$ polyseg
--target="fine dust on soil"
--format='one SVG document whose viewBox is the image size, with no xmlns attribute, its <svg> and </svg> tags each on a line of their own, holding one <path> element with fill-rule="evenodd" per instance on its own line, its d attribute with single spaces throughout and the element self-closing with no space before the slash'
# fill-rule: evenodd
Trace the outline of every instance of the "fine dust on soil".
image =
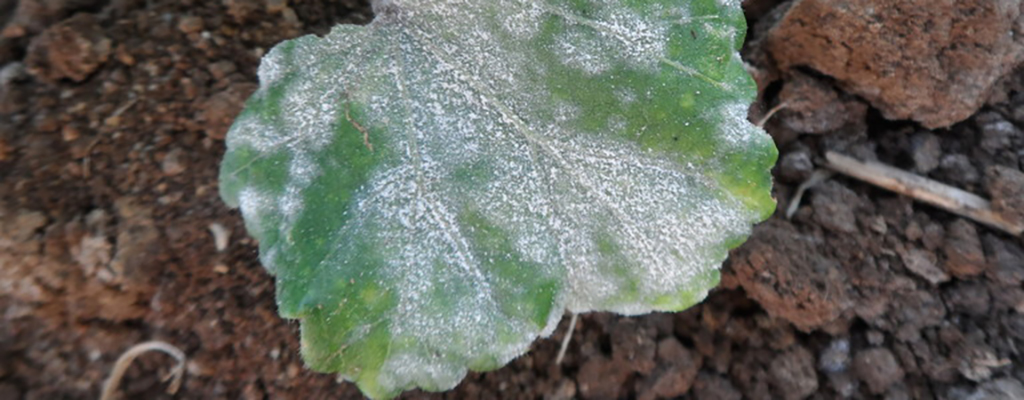
<svg viewBox="0 0 1024 400">
<path fill-rule="evenodd" d="M 184 385 L 175 398 L 309 399 L 361 398 L 354 386 L 305 370 L 298 357 L 297 324 L 280 319 L 275 312 L 272 278 L 262 270 L 237 213 L 226 208 L 217 197 L 216 174 L 227 127 L 254 86 L 259 56 L 277 42 L 306 33 L 323 33 L 336 22 L 366 23 L 371 13 L 355 0 L 149 0 L 0 0 L 0 287 L 0 399 L 95 398 L 116 357 L 133 344 L 157 338 L 179 346 L 190 357 Z M 723 284 L 703 304 L 681 313 L 628 318 L 599 313 L 582 316 L 564 364 L 553 363 L 566 323 L 551 338 L 537 341 L 531 352 L 498 371 L 470 375 L 457 389 L 444 394 L 409 392 L 404 398 L 612 399 L 616 398 L 773 399 L 886 398 L 1001 399 L 1024 398 L 1022 354 L 1024 334 L 1024 241 L 847 178 L 835 177 L 811 189 L 790 221 L 779 212 L 733 253 L 723 272 Z M 834 0 L 755 0 L 744 2 L 752 28 L 744 53 L 762 90 L 753 114 L 783 102 L 788 106 L 766 125 L 781 150 L 776 193 L 783 211 L 797 186 L 813 173 L 826 149 L 882 161 L 986 196 L 1010 218 L 1024 218 L 1024 73 L 1013 71 L 1024 53 L 1019 37 L 950 37 L 946 43 L 897 39 L 879 46 L 868 42 L 855 22 L 837 20 Z M 1019 1 L 964 2 L 955 10 L 913 1 L 930 27 L 995 26 L 1021 16 Z M 174 363 L 164 355 L 147 354 L 128 373 L 121 388 L 126 398 L 168 398 L 159 379 Z M 848 51 L 909 52 L 835 64 L 832 53 L 815 54 L 821 40 L 840 41 Z M 226 251 L 217 250 L 210 224 L 225 226 L 231 236 Z M 875 61 L 900 79 L 864 79 Z M 926 129 L 973 110 L 984 103 L 979 112 L 950 128 Z M 802 21 L 828 18 L 840 30 L 820 32 Z M 949 100 L 961 85 L 983 99 Z M 939 66 L 913 62 L 934 53 L 945 57 Z M 900 2 L 874 0 L 886 11 Z M 885 115 L 918 121 L 887 121 Z M 984 59 L 984 49 L 1001 55 Z"/>
</svg>

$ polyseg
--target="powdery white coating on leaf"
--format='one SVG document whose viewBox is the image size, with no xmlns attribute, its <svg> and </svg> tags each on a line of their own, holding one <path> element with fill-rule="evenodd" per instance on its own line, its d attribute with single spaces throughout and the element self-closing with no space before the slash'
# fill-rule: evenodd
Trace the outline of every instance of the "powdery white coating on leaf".
<svg viewBox="0 0 1024 400">
<path fill-rule="evenodd" d="M 746 119 L 748 114 L 749 104 L 741 102 L 736 102 L 732 103 L 728 103 L 718 108 L 709 110 L 712 115 L 722 117 L 720 128 L 722 134 L 718 136 L 726 145 L 736 148 L 748 144 L 754 138 L 750 134 L 750 124 Z"/>
<path fill-rule="evenodd" d="M 616 2 L 593 2 L 600 5 L 595 16 L 580 17 L 563 10 L 557 6 L 547 6 L 546 11 L 563 18 L 572 25 L 558 40 L 556 46 L 566 64 L 586 71 L 593 74 L 604 72 L 613 64 L 623 60 L 649 68 L 655 68 L 664 57 L 667 38 L 665 32 L 668 26 L 647 21 Z M 658 13 L 656 9 L 651 12 Z"/>
<path fill-rule="evenodd" d="M 541 17 L 546 13 L 538 2 L 533 2 L 521 8 L 517 8 L 505 21 L 503 26 L 510 34 L 514 35 L 517 39 L 526 40 L 533 38 L 540 30 L 542 21 Z"/>
<path fill-rule="evenodd" d="M 716 269 L 726 254 L 722 243 L 746 234 L 757 217 L 697 163 L 680 163 L 678 155 L 657 153 L 623 137 L 639 137 L 625 115 L 611 114 L 604 122 L 612 132 L 596 133 L 581 126 L 582 106 L 557 98 L 545 84 L 542 55 L 521 46 L 542 33 L 547 18 L 561 25 L 549 50 L 565 65 L 596 76 L 617 67 L 655 73 L 667 67 L 686 78 L 700 75 L 682 60 L 667 60 L 668 29 L 688 18 L 685 1 L 670 9 L 650 9 L 644 16 L 613 0 L 589 1 L 594 12 L 584 18 L 557 1 L 393 0 L 374 3 L 379 17 L 367 27 L 340 27 L 321 40 L 308 36 L 271 52 L 260 67 L 262 99 L 279 95 L 279 113 L 268 116 L 245 115 L 234 125 L 227 141 L 228 149 L 248 149 L 265 156 L 285 154 L 286 184 L 275 192 L 255 187 L 242 188 L 238 200 L 250 230 L 278 229 L 285 239 L 262 254 L 262 261 L 270 271 L 288 269 L 276 261 L 299 240 L 311 240 L 294 226 L 306 210 L 307 193 L 326 168 L 316 154 L 338 142 L 336 124 L 351 123 L 380 134 L 369 140 L 380 158 L 366 184 L 355 193 L 332 237 L 365 239 L 382 258 L 375 284 L 395 296 L 395 308 L 376 321 L 362 321 L 345 345 L 359 346 L 374 326 L 385 325 L 393 340 L 374 383 L 387 393 L 417 386 L 439 389 L 454 387 L 466 373 L 469 361 L 492 357 L 500 365 L 523 353 L 537 336 L 551 333 L 565 308 L 576 313 L 599 309 L 635 315 L 663 307 L 659 299 L 687 293 L 698 300 L 709 288 L 693 283 Z M 490 266 L 509 260 L 536 269 L 529 273 L 559 284 L 544 323 L 511 315 L 505 292 L 511 283 Z M 761 132 L 746 124 L 746 105 L 738 102 L 705 111 L 724 119 L 713 135 L 730 148 L 742 145 Z M 351 243 L 337 243 L 314 269 L 326 271 L 363 268 Z M 625 86 L 616 88 L 611 99 L 623 107 L 651 100 L 652 93 Z M 480 251 L 482 236 L 497 232 L 508 242 L 507 255 Z M 280 227 L 266 227 L 264 214 L 280 215 Z M 362 112 L 356 122 L 349 113 L 354 104 Z M 707 29 L 733 36 L 736 29 Z"/>
<path fill-rule="evenodd" d="M 262 192 L 256 189 L 247 187 L 242 190 L 239 196 L 239 206 L 242 211 L 249 230 L 256 231 L 260 231 L 264 229 L 261 216 L 262 212 L 277 205 L 276 199 L 272 193 Z"/>
<path fill-rule="evenodd" d="M 741 6 L 742 0 L 718 0 L 718 3 L 723 7 L 729 9 L 739 9 Z"/>
<path fill-rule="evenodd" d="M 706 194 L 711 183 L 703 180 L 698 171 L 689 171 L 672 163 L 652 157 L 635 147 L 618 142 L 601 143 L 587 136 L 555 145 L 550 160 L 540 160 L 540 164 L 549 166 L 541 174 L 539 182 L 557 186 L 556 180 L 566 182 L 568 188 L 552 195 L 542 209 L 548 211 L 544 217 L 557 228 L 551 230 L 560 245 L 550 262 L 566 265 L 569 291 L 565 306 L 574 313 L 598 309 L 630 314 L 649 312 L 651 307 L 647 299 L 637 299 L 636 303 L 617 301 L 622 283 L 614 268 L 625 266 L 634 272 L 642 293 L 670 293 L 681 290 L 680 284 L 691 280 L 713 266 L 706 260 L 719 258 L 705 250 L 732 232 L 743 232 L 747 224 L 737 204 L 717 200 Z M 610 259 L 599 251 L 593 238 L 601 235 L 613 235 L 623 257 Z M 533 182 L 525 179 L 522 186 L 511 186 L 512 190 L 542 189 L 523 187 Z M 513 215 L 498 215 L 497 218 L 517 218 Z M 613 265 L 625 262 L 631 265 Z"/>
<path fill-rule="evenodd" d="M 251 187 L 248 187 L 241 190 L 239 197 L 239 207 L 243 214 L 247 229 L 251 232 L 258 232 L 270 227 L 264 227 L 263 214 L 267 212 L 278 208 L 278 202 L 273 193 L 259 190 Z M 276 263 L 272 262 L 275 260 L 277 251 L 275 249 L 270 252 L 261 254 L 264 267 L 273 274 L 276 270 Z"/>
<path fill-rule="evenodd" d="M 706 31 L 710 33 L 714 36 L 722 39 L 735 37 L 736 33 L 736 28 L 730 25 L 724 24 L 719 21 L 712 22 L 706 20 L 703 25 Z"/>
</svg>

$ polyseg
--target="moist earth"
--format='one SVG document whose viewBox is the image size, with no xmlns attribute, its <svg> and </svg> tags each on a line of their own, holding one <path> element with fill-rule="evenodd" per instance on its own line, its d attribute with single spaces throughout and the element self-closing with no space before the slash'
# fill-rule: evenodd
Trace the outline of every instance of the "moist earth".
<svg viewBox="0 0 1024 400">
<path fill-rule="evenodd" d="M 1024 45 L 1021 1 L 908 2 L 904 1 L 753 0 L 743 2 L 751 29 L 743 53 L 761 90 L 750 119 L 762 121 L 780 149 L 775 188 L 780 210 L 729 256 L 720 285 L 702 304 L 680 313 L 625 317 L 602 313 L 582 314 L 563 364 L 554 363 L 567 321 L 550 338 L 537 341 L 529 353 L 497 371 L 473 374 L 448 393 L 408 392 L 403 398 L 620 399 L 809 399 L 871 398 L 1024 399 L 1024 310 L 1024 239 L 835 174 L 796 198 L 796 189 L 823 168 L 827 150 L 879 161 L 982 195 L 1008 220 L 1024 220 Z M 117 357 L 133 344 L 156 339 L 176 345 L 188 355 L 185 381 L 176 395 L 166 394 L 161 378 L 174 363 L 162 354 L 145 354 L 130 368 L 120 388 L 124 398 L 362 398 L 354 386 L 305 369 L 298 355 L 298 325 L 276 316 L 273 279 L 258 265 L 256 244 L 247 237 L 239 215 L 218 200 L 216 176 L 226 130 L 255 85 L 259 57 L 279 41 L 305 34 L 323 34 L 336 23 L 365 23 L 372 17 L 368 5 L 356 1 L 268 0 L 0 0 L 0 355 L 0 399 L 94 398 Z M 797 201 L 790 218 L 783 212 Z"/>
</svg>

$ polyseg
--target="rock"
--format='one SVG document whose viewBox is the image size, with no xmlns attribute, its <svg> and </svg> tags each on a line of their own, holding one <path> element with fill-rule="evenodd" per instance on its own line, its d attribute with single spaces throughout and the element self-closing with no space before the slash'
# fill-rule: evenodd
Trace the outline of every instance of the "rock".
<svg viewBox="0 0 1024 400">
<path fill-rule="evenodd" d="M 72 142 L 80 138 L 82 135 L 81 129 L 77 125 L 72 123 L 73 124 L 68 124 L 61 127 L 61 135 L 62 139 L 66 142 Z"/>
<path fill-rule="evenodd" d="M 939 166 L 940 158 L 942 154 L 941 144 L 938 136 L 930 132 L 922 132 L 911 137 L 910 144 L 910 149 L 911 157 L 914 162 L 914 170 L 920 173 L 926 173 L 930 172 Z"/>
<path fill-rule="evenodd" d="M 966 397 L 965 400 L 1015 400 L 1024 399 L 1024 385 L 1018 380 L 1011 378 L 1002 378 L 987 382 L 982 384 Z"/>
<path fill-rule="evenodd" d="M 904 384 L 900 383 L 892 386 L 886 394 L 883 400 L 911 400 L 912 398 L 910 394 L 908 393 L 907 388 Z"/>
<path fill-rule="evenodd" d="M 991 297 L 986 286 L 978 282 L 972 281 L 962 281 L 954 284 L 942 291 L 942 296 L 948 309 L 952 312 L 981 317 L 985 316 L 989 313 L 991 301 Z"/>
<path fill-rule="evenodd" d="M 980 147 L 990 154 L 995 155 L 1005 149 L 1009 148 L 1015 140 L 1020 140 L 1022 134 L 1020 130 L 1015 127 L 1013 123 L 1003 118 L 1000 114 L 993 112 L 988 112 L 977 115 L 974 120 L 979 129 L 981 134 Z"/>
<path fill-rule="evenodd" d="M 657 358 L 661 364 L 641 387 L 648 388 L 639 395 L 638 399 L 643 400 L 659 398 L 675 398 L 681 396 L 690 390 L 701 366 L 700 359 L 687 349 L 674 337 L 668 337 L 658 342 L 657 349 Z"/>
<path fill-rule="evenodd" d="M 1009 118 L 1014 122 L 1018 124 L 1024 124 L 1024 93 L 1018 92 L 1011 97 L 1009 106 L 1010 108 L 1009 112 L 1007 116 Z"/>
<path fill-rule="evenodd" d="M 912 248 L 898 253 L 905 267 L 912 272 L 923 278 L 933 285 L 949 281 L 950 276 L 936 265 L 937 260 L 934 253 L 920 249 Z"/>
<path fill-rule="evenodd" d="M 0 384 L 0 399 L 18 399 L 22 398 L 22 393 L 20 389 L 12 383 L 5 382 Z"/>
<path fill-rule="evenodd" d="M 941 247 L 945 240 L 945 228 L 941 225 L 933 221 L 928 221 L 923 228 L 923 235 L 921 239 L 922 243 L 927 250 L 931 251 L 935 251 Z"/>
<path fill-rule="evenodd" d="M 0 162 L 10 161 L 13 157 L 15 150 L 14 146 L 11 145 L 9 140 L 4 138 L 0 138 Z"/>
<path fill-rule="evenodd" d="M 811 200 L 815 220 L 825 228 L 840 234 L 850 234 L 858 232 L 854 209 L 861 202 L 856 193 L 835 181 L 827 181 L 814 189 L 814 195 Z"/>
<path fill-rule="evenodd" d="M 849 279 L 838 262 L 821 251 L 822 244 L 811 236 L 801 233 L 787 221 L 772 219 L 754 228 L 755 232 L 747 243 L 733 252 L 728 267 L 723 273 L 733 275 L 737 283 L 772 316 L 786 320 L 802 331 L 808 332 L 826 325 L 835 320 L 853 304 L 846 290 Z"/>
<path fill-rule="evenodd" d="M 259 86 L 249 83 L 238 83 L 230 86 L 225 90 L 217 93 L 196 105 L 196 120 L 202 122 L 207 136 L 216 140 L 223 140 L 235 118 L 242 109 L 246 100 Z"/>
<path fill-rule="evenodd" d="M 830 385 L 841 398 L 850 398 L 856 393 L 859 386 L 858 382 L 847 372 L 840 373 L 834 373 L 826 374 Z"/>
<path fill-rule="evenodd" d="M 916 241 L 922 238 L 924 234 L 923 230 L 920 224 L 916 221 L 909 221 L 905 227 L 903 233 L 906 238 L 911 241 Z"/>
<path fill-rule="evenodd" d="M 288 8 L 288 4 L 287 0 L 266 0 L 265 4 L 266 6 L 266 12 L 270 14 L 275 14 L 283 12 L 284 10 Z"/>
<path fill-rule="evenodd" d="M 43 81 L 52 83 L 65 78 L 78 82 L 83 81 L 108 60 L 112 50 L 112 42 L 104 33 L 93 14 L 78 14 L 77 15 L 49 28 L 30 42 L 25 60 L 29 73 Z"/>
<path fill-rule="evenodd" d="M 892 352 L 885 348 L 873 348 L 859 352 L 854 358 L 853 365 L 854 374 L 867 386 L 870 393 L 877 395 L 883 394 L 891 385 L 903 379 L 904 375 L 904 371 L 897 361 Z"/>
<path fill-rule="evenodd" d="M 777 356 L 771 361 L 769 370 L 772 385 L 780 392 L 785 400 L 799 400 L 807 398 L 818 389 L 818 381 L 814 366 L 814 358 L 811 352 L 802 346 L 798 345 Z"/>
<path fill-rule="evenodd" d="M 576 378 L 580 397 L 584 399 L 615 399 L 620 397 L 620 391 L 631 372 L 625 368 L 621 368 L 617 363 L 604 356 L 599 355 L 587 359 L 580 368 Z"/>
<path fill-rule="evenodd" d="M 986 170 L 986 184 L 990 196 L 993 210 L 1008 221 L 1016 223 L 1024 223 L 1024 173 L 1019 170 L 996 165 Z"/>
<path fill-rule="evenodd" d="M 698 400 L 742 400 L 742 395 L 733 385 L 730 381 L 719 375 L 706 373 L 700 373 L 694 386 L 694 397 Z"/>
<path fill-rule="evenodd" d="M 876 233 L 883 235 L 887 233 L 889 229 L 889 225 L 888 225 L 884 216 L 879 215 L 875 215 L 875 216 L 867 218 L 867 225 L 870 230 Z"/>
<path fill-rule="evenodd" d="M 236 22 L 243 23 L 255 17 L 257 12 L 262 8 L 258 1 L 248 0 L 222 0 L 222 4 L 227 7 L 227 14 L 233 17 Z"/>
<path fill-rule="evenodd" d="M 866 332 L 866 338 L 868 343 L 873 346 L 881 346 L 884 342 L 885 337 L 883 333 L 877 330 L 872 329 Z"/>
<path fill-rule="evenodd" d="M 812 160 L 810 151 L 805 147 L 801 147 L 797 149 L 783 154 L 779 162 L 779 177 L 785 182 L 797 184 L 804 182 L 810 177 L 814 169 L 814 165 Z"/>
<path fill-rule="evenodd" d="M 967 118 L 985 102 L 995 83 L 1024 60 L 1024 37 L 1020 36 L 1021 9 L 1019 0 L 972 0 L 937 2 L 926 0 L 871 0 L 852 2 L 833 0 L 796 0 L 784 17 L 772 30 L 768 39 L 768 50 L 783 70 L 799 67 L 808 67 L 836 79 L 844 89 L 867 100 L 887 118 L 893 120 L 912 119 L 929 128 L 946 127 Z"/>
<path fill-rule="evenodd" d="M 850 359 L 849 360 L 850 347 L 849 340 L 844 338 L 840 338 L 832 341 L 820 356 L 818 365 L 821 370 L 827 373 L 836 373 L 846 371 L 849 365 Z"/>
<path fill-rule="evenodd" d="M 673 335 L 675 330 L 675 313 L 670 313 L 656 312 L 644 316 L 639 322 L 643 329 L 648 329 L 655 337 L 663 337 Z"/>
<path fill-rule="evenodd" d="M 183 152 L 180 148 L 175 148 L 165 155 L 161 163 L 161 171 L 167 176 L 174 176 L 182 173 L 187 170 Z"/>
<path fill-rule="evenodd" d="M 948 154 L 941 157 L 939 168 L 942 173 L 942 177 L 947 183 L 962 186 L 960 187 L 972 186 L 980 182 L 981 176 L 978 170 L 972 163 L 968 156 L 961 154 Z"/>
<path fill-rule="evenodd" d="M 1005 287 L 991 292 L 993 297 L 992 299 L 994 304 L 1000 309 L 1009 309 L 1019 314 L 1024 314 L 1024 289 L 1017 287 Z M 1022 336 L 1020 340 L 1024 340 L 1024 332 Z"/>
<path fill-rule="evenodd" d="M 4 65 L 0 69 L 0 115 L 8 115 L 20 112 L 27 108 L 30 104 L 28 86 L 21 84 L 29 77 L 26 71 L 24 64 L 20 62 L 12 62 Z"/>
<path fill-rule="evenodd" d="M 756 327 L 761 332 L 742 332 L 732 327 L 738 327 L 746 325 L 741 323 L 741 320 L 730 320 L 730 326 L 726 328 L 735 338 L 734 340 L 741 341 L 751 336 L 759 334 L 766 343 L 769 348 L 779 351 L 788 349 L 797 342 L 796 334 L 791 324 L 784 320 L 777 318 L 771 318 L 765 315 L 759 315 L 755 317 Z"/>
<path fill-rule="evenodd" d="M 37 211 L 32 211 L 22 210 L 15 215 L 11 224 L 7 225 L 4 232 L 13 242 L 27 242 L 38 234 L 42 228 L 46 226 L 48 219 L 44 213 Z"/>
<path fill-rule="evenodd" d="M 110 0 L 21 0 L 17 5 L 10 17 L 0 36 L 8 38 L 24 37 L 36 34 L 55 23 L 77 11 L 95 9 Z M 0 16 L 0 25 L 4 22 Z"/>
<path fill-rule="evenodd" d="M 896 327 L 895 336 L 898 340 L 905 342 L 915 342 L 921 339 L 921 329 L 928 327 L 936 326 L 942 323 L 947 313 L 943 303 L 937 296 L 926 290 L 917 290 L 909 293 L 899 293 L 888 300 L 892 305 L 888 313 L 894 327 Z"/>
<path fill-rule="evenodd" d="M 998 285 L 1013 286 L 1017 286 L 1024 282 L 1024 248 L 1013 242 L 1002 239 L 992 234 L 985 234 L 984 239 L 985 249 L 991 264 L 993 279 Z"/>
<path fill-rule="evenodd" d="M 577 391 L 575 383 L 570 380 L 566 379 L 560 382 L 555 390 L 549 394 L 545 395 L 544 400 L 572 400 L 576 398 Z"/>
<path fill-rule="evenodd" d="M 948 226 L 946 240 L 943 250 L 946 256 L 944 267 L 949 273 L 959 278 L 967 278 L 978 275 L 985 271 L 986 261 L 981 241 L 973 224 L 962 219 L 957 219 Z"/>
<path fill-rule="evenodd" d="M 657 347 L 657 357 L 658 361 L 667 365 L 684 367 L 685 370 L 693 370 L 694 377 L 697 371 L 699 359 L 690 350 L 685 347 L 674 337 L 668 337 L 658 342 Z"/>
<path fill-rule="evenodd" d="M 212 63 L 207 67 L 212 77 L 216 80 L 222 80 L 231 74 L 237 71 L 237 67 L 235 63 L 229 60 L 223 60 Z"/>
<path fill-rule="evenodd" d="M 963 377 L 975 382 L 984 382 L 991 379 L 996 369 L 1013 363 L 1008 359 L 1001 359 L 997 357 L 994 350 L 989 346 L 983 343 L 973 342 L 969 340 L 957 348 L 955 358 L 959 361 L 957 369 Z"/>
<path fill-rule="evenodd" d="M 612 358 L 631 370 L 643 374 L 649 374 L 655 366 L 654 360 L 657 349 L 657 345 L 654 340 L 656 333 L 638 326 L 635 319 L 629 318 L 620 318 L 614 322 L 609 332 L 612 348 Z"/>
<path fill-rule="evenodd" d="M 1005 323 L 1007 335 L 1017 341 L 1024 341 L 1024 313 L 1016 313 L 1008 316 Z"/>
<path fill-rule="evenodd" d="M 819 79 L 798 71 L 792 71 L 789 78 L 779 94 L 779 101 L 787 105 L 779 112 L 778 117 L 787 128 L 800 133 L 821 134 L 837 130 L 850 123 L 864 123 L 867 109 L 866 105 L 835 90 L 834 86 Z"/>
<path fill-rule="evenodd" d="M 929 348 L 926 344 L 922 343 L 916 346 L 914 352 L 921 360 L 915 364 L 911 364 L 912 368 L 916 364 L 919 373 L 927 377 L 928 380 L 938 383 L 949 384 L 955 382 L 960 378 L 955 363 L 950 360 L 946 355 L 939 353 L 938 349 Z"/>
<path fill-rule="evenodd" d="M 99 269 L 108 265 L 111 260 L 111 255 L 112 247 L 109 241 L 106 237 L 97 235 L 86 235 L 81 238 L 79 243 L 71 249 L 73 258 L 83 269 L 86 275 L 90 277 L 94 276 Z"/>
<path fill-rule="evenodd" d="M 178 25 L 178 29 L 183 33 L 188 34 L 197 33 L 201 32 L 204 28 L 204 22 L 202 18 L 197 16 L 183 16 L 179 21 Z"/>
<path fill-rule="evenodd" d="M 114 254 L 109 266 L 114 276 L 109 278 L 114 282 L 125 283 L 133 283 L 145 281 L 148 273 L 154 272 L 147 263 L 157 252 L 161 244 L 161 235 L 152 216 L 152 208 L 139 204 L 134 198 L 123 197 L 115 201 L 115 209 L 120 222 L 117 227 L 117 231 Z"/>
</svg>

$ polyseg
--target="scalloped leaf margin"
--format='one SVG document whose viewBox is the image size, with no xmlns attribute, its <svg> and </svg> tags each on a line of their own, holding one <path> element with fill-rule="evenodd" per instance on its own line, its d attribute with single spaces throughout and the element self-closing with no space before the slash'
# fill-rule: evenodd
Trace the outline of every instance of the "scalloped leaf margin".
<svg viewBox="0 0 1024 400">
<path fill-rule="evenodd" d="M 769 171 L 778 155 L 769 137 L 745 119 L 756 90 L 737 53 L 745 31 L 744 17 L 737 0 L 505 0 L 501 1 L 394 0 L 375 3 L 376 18 L 367 26 L 338 26 L 327 37 L 306 36 L 280 44 L 266 56 L 259 70 L 261 85 L 230 130 L 220 178 L 222 196 L 229 205 L 240 207 L 250 234 L 259 240 L 261 263 L 276 276 L 280 315 L 301 320 L 303 358 L 315 370 L 339 373 L 373 398 L 389 398 L 416 387 L 434 391 L 453 388 L 468 371 L 496 369 L 526 351 L 534 339 L 551 333 L 563 313 L 603 310 L 628 314 L 682 310 L 703 299 L 718 282 L 718 269 L 728 251 L 749 236 L 750 226 L 774 212 Z"/>
</svg>

